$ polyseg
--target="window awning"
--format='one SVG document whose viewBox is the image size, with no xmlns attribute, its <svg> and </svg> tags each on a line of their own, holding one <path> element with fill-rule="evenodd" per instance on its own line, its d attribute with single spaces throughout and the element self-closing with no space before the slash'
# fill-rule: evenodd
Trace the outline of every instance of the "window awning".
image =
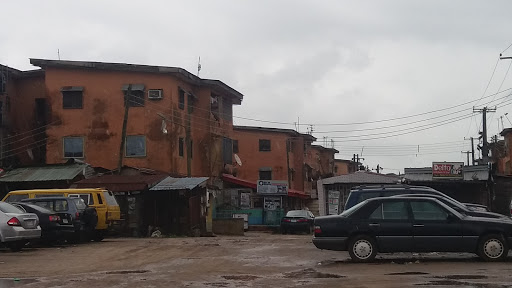
<svg viewBox="0 0 512 288">
<path fill-rule="evenodd" d="M 62 87 L 61 91 L 63 92 L 64 91 L 82 91 L 85 89 L 81 86 L 64 86 L 66 87 Z"/>
<path fill-rule="evenodd" d="M 145 87 L 145 85 L 143 84 L 131 84 L 131 90 L 134 91 L 144 91 Z M 129 90 L 128 89 L 129 84 L 126 84 L 122 86 L 122 90 L 125 91 Z"/>
<path fill-rule="evenodd" d="M 222 177 L 223 180 L 230 183 L 246 187 L 254 189 L 258 189 L 255 181 L 250 181 L 239 178 L 229 174 L 223 174 Z M 292 189 L 288 189 L 288 196 L 291 197 L 296 197 L 305 199 L 309 198 L 309 195 L 308 195 L 302 191 Z"/>
</svg>

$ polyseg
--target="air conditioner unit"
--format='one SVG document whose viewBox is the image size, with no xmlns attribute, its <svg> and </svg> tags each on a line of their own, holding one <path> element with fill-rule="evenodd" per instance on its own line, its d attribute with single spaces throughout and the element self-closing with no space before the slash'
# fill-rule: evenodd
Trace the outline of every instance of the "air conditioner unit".
<svg viewBox="0 0 512 288">
<path fill-rule="evenodd" d="M 162 90 L 158 89 L 152 89 L 148 90 L 148 99 L 162 99 Z"/>
</svg>

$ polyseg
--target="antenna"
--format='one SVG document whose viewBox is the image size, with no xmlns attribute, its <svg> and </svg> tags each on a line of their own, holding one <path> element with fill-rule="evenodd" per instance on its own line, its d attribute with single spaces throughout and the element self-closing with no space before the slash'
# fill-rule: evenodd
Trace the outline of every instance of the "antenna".
<svg viewBox="0 0 512 288">
<path fill-rule="evenodd" d="M 59 48 L 57 52 L 58 54 L 58 60 L 62 60 L 60 58 L 60 50 Z"/>
<path fill-rule="evenodd" d="M 199 74 L 201 69 L 201 63 L 200 62 L 201 60 L 199 55 L 198 65 L 197 68 L 198 69 L 197 72 L 198 70 L 197 75 L 199 78 Z"/>
</svg>

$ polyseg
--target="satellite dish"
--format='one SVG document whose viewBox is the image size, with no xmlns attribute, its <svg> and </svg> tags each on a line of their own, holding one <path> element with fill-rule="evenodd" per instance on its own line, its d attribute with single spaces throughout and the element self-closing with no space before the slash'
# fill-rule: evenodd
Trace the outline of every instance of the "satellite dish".
<svg viewBox="0 0 512 288">
<path fill-rule="evenodd" d="M 234 156 L 236 163 L 240 166 L 242 166 L 242 162 L 240 158 L 237 154 L 234 154 Z"/>
</svg>

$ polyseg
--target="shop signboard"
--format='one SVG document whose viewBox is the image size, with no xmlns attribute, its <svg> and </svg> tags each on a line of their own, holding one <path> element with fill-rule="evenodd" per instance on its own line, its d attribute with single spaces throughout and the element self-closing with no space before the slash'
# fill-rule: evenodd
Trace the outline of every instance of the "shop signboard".
<svg viewBox="0 0 512 288">
<path fill-rule="evenodd" d="M 432 178 L 435 179 L 463 179 L 463 176 L 462 169 L 465 163 L 461 162 L 433 162 L 432 167 Z"/>
<path fill-rule="evenodd" d="M 258 180 L 257 183 L 257 194 L 264 195 L 288 195 L 288 183 L 287 181 L 275 180 Z"/>
</svg>

